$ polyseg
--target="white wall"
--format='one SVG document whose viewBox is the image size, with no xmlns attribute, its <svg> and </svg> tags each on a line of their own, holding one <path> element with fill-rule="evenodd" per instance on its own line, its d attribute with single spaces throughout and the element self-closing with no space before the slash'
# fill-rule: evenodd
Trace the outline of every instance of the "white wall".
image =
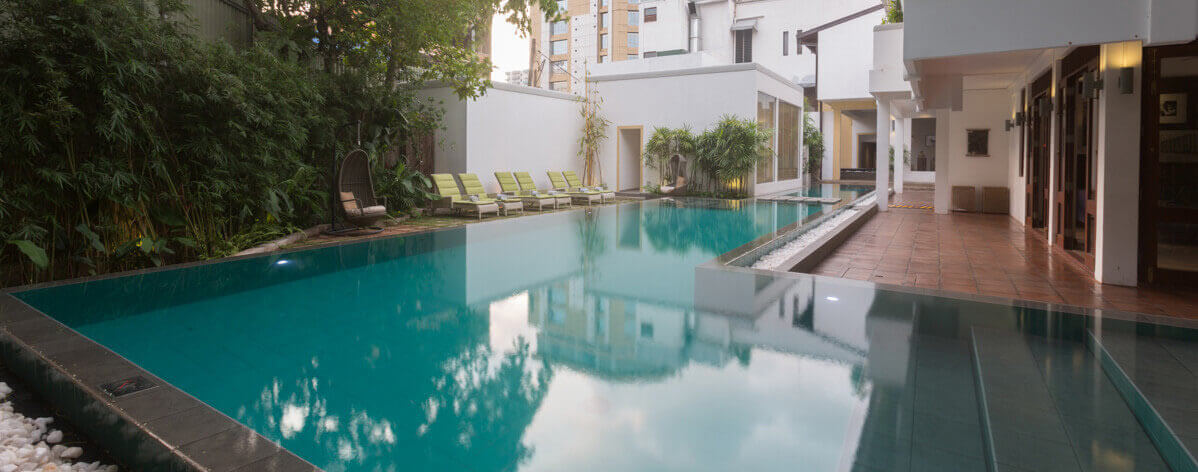
<svg viewBox="0 0 1198 472">
<path fill-rule="evenodd" d="M 421 100 L 439 108 L 443 111 L 441 128 L 436 131 L 435 135 L 436 143 L 434 161 L 434 171 L 439 173 L 446 172 L 463 172 L 466 167 L 467 145 L 466 137 L 467 133 L 466 124 L 466 102 L 459 99 L 453 89 L 442 87 L 421 90 L 418 94 Z"/>
<path fill-rule="evenodd" d="M 684 75 L 666 74 L 645 74 L 612 80 L 596 77 L 592 86 L 604 100 L 602 114 L 612 122 L 608 133 L 609 139 L 600 150 L 602 180 L 614 185 L 616 166 L 616 130 L 618 126 L 643 126 L 645 142 L 651 136 L 655 127 L 681 127 L 688 124 L 696 134 L 711 127 L 725 114 L 756 118 L 756 70 L 742 67 L 737 70 L 725 70 L 728 66 L 721 66 L 720 71 Z M 657 179 L 656 171 L 641 172 L 643 177 Z"/>
<path fill-rule="evenodd" d="M 873 27 L 881 23 L 883 14 L 880 10 L 820 32 L 819 43 L 818 99 L 824 100 L 864 99 L 872 98 L 869 92 L 869 72 L 873 66 Z"/>
<path fill-rule="evenodd" d="M 978 188 L 979 200 L 981 193 L 981 187 L 989 186 L 998 187 L 1009 187 L 1008 177 L 1010 156 L 1008 150 L 1010 142 L 1008 132 L 1004 130 L 1005 121 L 1010 115 L 1010 97 L 1006 90 L 966 90 L 963 94 L 963 110 L 949 112 L 949 137 L 937 136 L 937 147 L 943 146 L 947 141 L 950 164 L 948 177 L 950 186 L 973 186 Z M 966 129 L 990 129 L 989 140 L 989 157 L 966 157 Z"/>
<path fill-rule="evenodd" d="M 640 52 L 654 52 L 688 49 L 688 21 L 689 17 L 686 0 L 643 0 L 639 7 L 642 21 L 639 27 L 640 37 Z M 644 13 L 647 8 L 657 8 L 657 21 L 646 23 Z"/>
<path fill-rule="evenodd" d="M 909 60 L 983 53 L 1094 44 L 1143 38 L 1150 44 L 1192 41 L 1198 34 L 1198 2 L 1187 0 L 909 0 L 903 3 L 906 30 L 904 56 Z"/>
<path fill-rule="evenodd" d="M 444 99 L 446 112 L 444 127 L 435 134 L 438 141 L 434 169 L 440 173 L 476 173 L 489 193 L 500 190 L 493 174 L 497 171 L 529 171 L 540 188 L 549 188 L 546 170 L 572 170 L 582 173 L 581 159 L 576 155 L 577 143 L 581 128 L 580 105 L 576 97 L 568 94 L 495 82 L 483 97 L 467 101 L 458 100 L 451 90 L 443 88 L 422 90 L 420 95 Z"/>
</svg>

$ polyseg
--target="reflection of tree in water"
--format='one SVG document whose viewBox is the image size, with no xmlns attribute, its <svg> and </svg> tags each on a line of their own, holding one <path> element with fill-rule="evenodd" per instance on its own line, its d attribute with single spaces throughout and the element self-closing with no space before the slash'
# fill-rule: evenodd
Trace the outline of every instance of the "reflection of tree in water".
<svg viewBox="0 0 1198 472">
<path fill-rule="evenodd" d="M 422 427 L 424 438 L 463 461 L 473 470 L 513 470 L 533 456 L 533 450 L 520 441 L 546 394 L 553 372 L 547 361 L 534 361 L 529 343 L 521 338 L 511 352 L 497 353 L 485 345 L 479 345 L 444 363 L 443 376 L 435 380 L 436 390 L 423 404 L 427 421 Z"/>
<path fill-rule="evenodd" d="M 593 270 L 595 260 L 604 253 L 607 247 L 606 235 L 602 231 L 601 225 L 598 224 L 598 213 L 590 210 L 583 213 L 582 218 L 577 221 L 577 230 L 582 250 L 580 254 L 581 262 L 584 272 L 588 274 Z"/>
<path fill-rule="evenodd" d="M 656 250 L 685 253 L 693 249 L 722 252 L 748 242 L 765 231 L 758 227 L 769 226 L 769 219 L 756 220 L 752 211 L 730 208 L 685 207 L 683 203 L 668 204 L 663 202 L 656 211 L 642 212 L 643 226 L 648 240 Z"/>
</svg>

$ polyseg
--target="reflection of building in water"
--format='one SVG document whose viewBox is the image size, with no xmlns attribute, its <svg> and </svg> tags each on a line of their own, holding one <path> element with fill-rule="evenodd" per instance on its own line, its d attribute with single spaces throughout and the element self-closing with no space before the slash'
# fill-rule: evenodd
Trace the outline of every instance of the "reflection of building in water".
<svg viewBox="0 0 1198 472">
<path fill-rule="evenodd" d="M 555 282 L 530 292 L 530 324 L 538 327 L 537 354 L 550 360 L 606 377 L 630 377 L 643 378 L 667 375 L 685 363 L 686 355 L 688 315 L 687 310 L 625 298 L 612 297 L 584 292 L 584 278 L 577 277 Z"/>
<path fill-rule="evenodd" d="M 667 375 L 691 362 L 719 366 L 736 359 L 747 363 L 752 349 L 762 349 L 855 366 L 861 371 L 861 380 L 900 384 L 907 378 L 907 341 L 911 334 L 911 319 L 891 319 L 872 309 L 873 291 L 851 294 L 833 292 L 844 288 L 823 287 L 816 279 L 786 279 L 724 270 L 699 268 L 696 273 L 694 306 L 678 306 L 605 294 L 588 290 L 583 276 L 557 281 L 530 292 L 530 324 L 537 326 L 537 354 L 551 361 L 607 377 L 649 378 Z"/>
</svg>

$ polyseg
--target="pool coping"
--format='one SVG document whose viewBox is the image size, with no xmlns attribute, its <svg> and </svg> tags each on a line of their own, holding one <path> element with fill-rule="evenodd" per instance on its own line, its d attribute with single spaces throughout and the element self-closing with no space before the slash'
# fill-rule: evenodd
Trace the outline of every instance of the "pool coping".
<svg viewBox="0 0 1198 472">
<path fill-rule="evenodd" d="M 121 356 L 30 306 L 8 292 L 0 295 L 0 359 L 50 404 L 57 414 L 127 467 L 137 470 L 202 471 L 212 470 L 247 471 L 315 471 L 320 469 L 258 433 Z M 104 387 L 134 379 L 149 384 L 147 388 L 124 394 L 111 395 Z"/>
</svg>

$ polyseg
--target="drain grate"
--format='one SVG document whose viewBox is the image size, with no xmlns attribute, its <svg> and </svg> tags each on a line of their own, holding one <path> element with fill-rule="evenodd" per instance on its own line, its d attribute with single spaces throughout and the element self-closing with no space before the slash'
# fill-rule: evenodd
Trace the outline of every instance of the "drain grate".
<svg viewBox="0 0 1198 472">
<path fill-rule="evenodd" d="M 115 398 L 134 393 L 140 391 L 148 389 L 156 385 L 151 382 L 142 376 L 136 376 L 112 382 L 101 385 L 101 389 L 109 395 Z"/>
</svg>

